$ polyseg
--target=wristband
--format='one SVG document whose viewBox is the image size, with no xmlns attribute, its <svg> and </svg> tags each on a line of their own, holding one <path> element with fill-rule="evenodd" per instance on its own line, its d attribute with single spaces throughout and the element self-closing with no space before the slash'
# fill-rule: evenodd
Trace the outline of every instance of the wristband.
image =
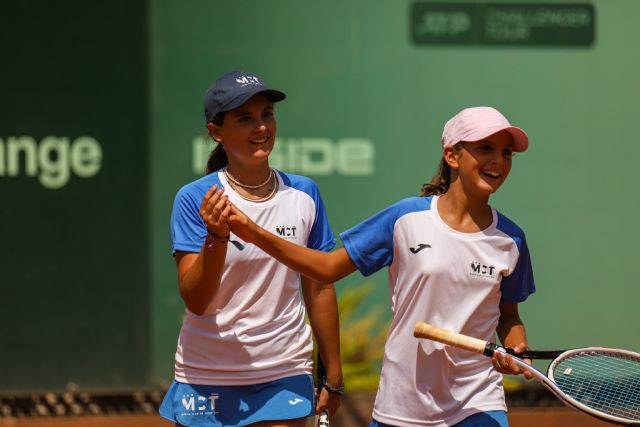
<svg viewBox="0 0 640 427">
<path fill-rule="evenodd" d="M 345 388 L 344 382 L 341 382 L 339 386 L 336 388 L 331 387 L 324 378 L 321 384 L 320 383 L 321 388 L 324 388 L 328 392 L 332 394 L 339 395 L 343 395 Z"/>
<path fill-rule="evenodd" d="M 230 240 L 230 236 L 225 236 L 223 237 L 217 236 L 208 231 L 207 235 L 206 237 L 212 240 L 210 243 L 206 244 L 207 249 L 210 249 L 215 246 L 216 241 L 225 244 Z"/>
<path fill-rule="evenodd" d="M 245 245 L 239 241 L 230 239 L 230 236 L 220 237 L 208 231 L 206 236 L 201 237 L 200 239 L 210 238 L 212 241 L 204 246 L 208 249 L 214 247 L 216 241 L 222 242 L 220 243 L 225 244 L 230 241 L 237 249 L 241 251 L 245 249 Z"/>
</svg>

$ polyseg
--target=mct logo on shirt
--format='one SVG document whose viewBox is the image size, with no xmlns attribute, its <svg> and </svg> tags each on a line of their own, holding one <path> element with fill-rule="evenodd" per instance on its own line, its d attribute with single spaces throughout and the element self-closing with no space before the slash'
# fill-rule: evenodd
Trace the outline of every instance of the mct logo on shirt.
<svg viewBox="0 0 640 427">
<path fill-rule="evenodd" d="M 260 82 L 258 78 L 254 76 L 244 76 L 240 77 L 237 77 L 235 81 L 243 86 L 250 84 L 260 84 Z"/>
<path fill-rule="evenodd" d="M 183 395 L 182 400 L 182 404 L 185 412 L 180 415 L 184 416 L 211 415 L 217 413 L 216 408 L 216 401 L 220 396 L 216 393 L 212 393 L 207 397 L 192 393 Z"/>
<path fill-rule="evenodd" d="M 471 270 L 470 275 L 483 277 L 490 278 L 495 278 L 495 271 L 496 267 L 491 265 L 486 265 L 476 261 L 471 261 Z"/>
<path fill-rule="evenodd" d="M 277 226 L 275 227 L 276 231 L 276 234 L 281 237 L 288 240 L 295 240 L 296 238 L 296 231 L 297 227 L 295 226 Z"/>
</svg>

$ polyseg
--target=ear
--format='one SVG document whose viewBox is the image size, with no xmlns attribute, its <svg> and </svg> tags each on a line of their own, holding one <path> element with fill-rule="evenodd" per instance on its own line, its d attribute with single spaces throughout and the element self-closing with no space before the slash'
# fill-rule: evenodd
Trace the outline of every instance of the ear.
<svg viewBox="0 0 640 427">
<path fill-rule="evenodd" d="M 220 144 L 223 140 L 220 130 L 219 126 L 218 126 L 213 123 L 209 122 L 207 125 L 208 131 L 209 136 L 215 141 Z"/>
<path fill-rule="evenodd" d="M 443 157 L 451 169 L 457 169 L 459 166 L 459 159 L 461 154 L 461 150 L 456 150 L 452 147 L 446 147 L 443 152 Z"/>
</svg>

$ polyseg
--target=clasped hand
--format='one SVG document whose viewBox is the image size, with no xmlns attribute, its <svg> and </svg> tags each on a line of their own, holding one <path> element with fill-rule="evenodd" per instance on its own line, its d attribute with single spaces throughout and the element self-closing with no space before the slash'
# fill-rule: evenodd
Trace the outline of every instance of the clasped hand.
<svg viewBox="0 0 640 427">
<path fill-rule="evenodd" d="M 204 196 L 201 204 L 199 213 L 205 224 L 209 233 L 219 237 L 228 237 L 232 231 L 238 237 L 246 242 L 254 242 L 253 237 L 257 232 L 257 228 L 256 224 L 231 202 L 224 193 L 224 187 L 220 187 L 216 184 L 211 187 Z"/>
</svg>

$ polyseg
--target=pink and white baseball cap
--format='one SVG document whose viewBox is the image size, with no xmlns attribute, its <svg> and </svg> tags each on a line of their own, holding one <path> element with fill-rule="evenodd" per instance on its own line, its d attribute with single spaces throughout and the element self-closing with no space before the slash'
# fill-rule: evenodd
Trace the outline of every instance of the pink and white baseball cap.
<svg viewBox="0 0 640 427">
<path fill-rule="evenodd" d="M 516 152 L 523 152 L 527 150 L 529 142 L 528 137 L 524 131 L 517 127 L 512 126 L 506 118 L 497 110 L 491 107 L 486 107 L 473 107 L 464 109 L 448 121 L 445 125 L 442 137 L 442 148 L 451 147 L 462 141 L 472 142 L 481 140 L 503 130 L 508 131 L 513 137 L 514 142 L 513 149 Z"/>
</svg>

